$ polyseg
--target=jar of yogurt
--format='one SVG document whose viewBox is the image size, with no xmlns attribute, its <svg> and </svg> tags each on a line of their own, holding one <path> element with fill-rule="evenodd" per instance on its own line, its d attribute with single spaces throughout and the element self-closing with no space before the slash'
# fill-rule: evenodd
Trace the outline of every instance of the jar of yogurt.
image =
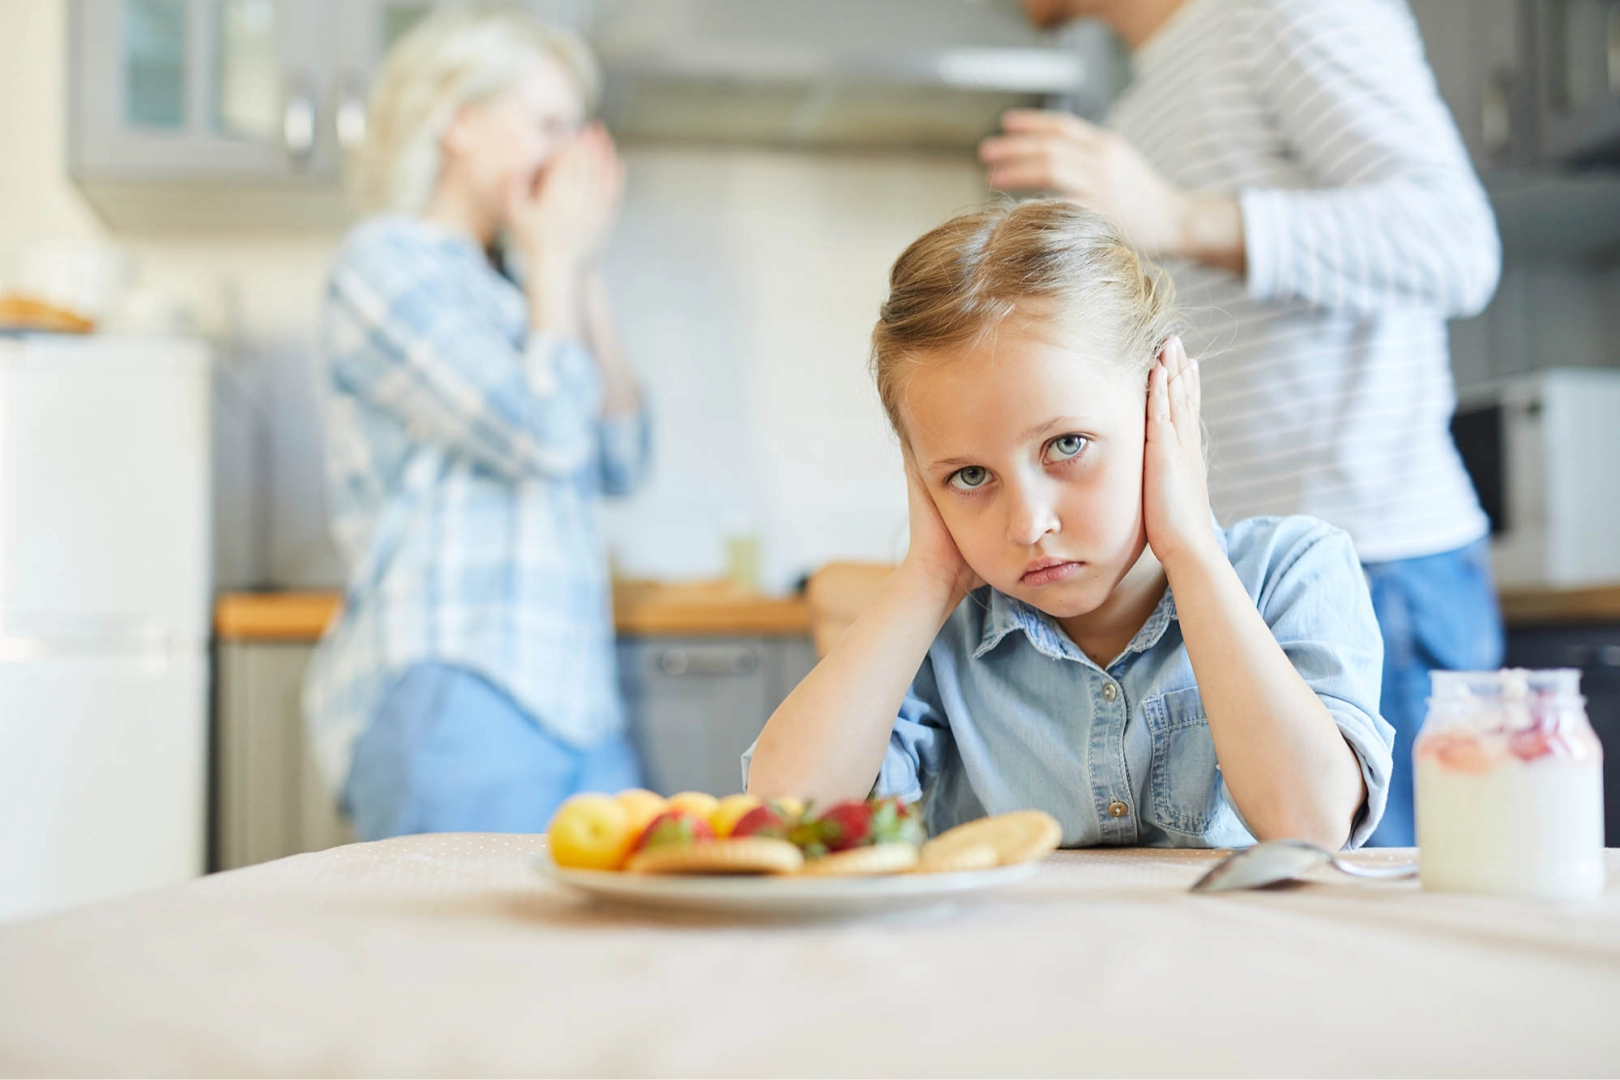
<svg viewBox="0 0 1620 1080">
<path fill-rule="evenodd" d="M 1577 670 L 1530 671 L 1518 669 L 1493 672 L 1433 672 L 1427 717 L 1414 746 L 1416 815 L 1421 881 L 1425 889 L 1551 899 L 1573 899 L 1598 895 L 1604 884 L 1602 748 L 1587 719 Z"/>
</svg>

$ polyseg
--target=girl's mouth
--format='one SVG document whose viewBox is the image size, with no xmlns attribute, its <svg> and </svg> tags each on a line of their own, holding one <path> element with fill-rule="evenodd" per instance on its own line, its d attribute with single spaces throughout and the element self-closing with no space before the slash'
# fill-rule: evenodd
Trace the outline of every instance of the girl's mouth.
<svg viewBox="0 0 1620 1080">
<path fill-rule="evenodd" d="M 1066 580 L 1079 572 L 1084 564 L 1077 561 L 1050 559 L 1044 559 L 1033 562 L 1020 578 L 1021 584 L 1033 587 L 1048 585 Z"/>
</svg>

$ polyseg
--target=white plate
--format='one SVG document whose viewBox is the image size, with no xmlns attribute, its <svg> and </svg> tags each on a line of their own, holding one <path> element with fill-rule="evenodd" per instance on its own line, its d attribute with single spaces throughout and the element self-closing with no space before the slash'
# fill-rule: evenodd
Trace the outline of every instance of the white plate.
<svg viewBox="0 0 1620 1080">
<path fill-rule="evenodd" d="M 900 874 L 863 877 L 637 874 L 556 867 L 548 853 L 535 857 L 535 866 L 548 877 L 600 898 L 644 906 L 768 916 L 828 916 L 862 914 L 964 901 L 1030 878 L 1038 871 L 1038 862 L 971 872 L 931 874 Z"/>
</svg>

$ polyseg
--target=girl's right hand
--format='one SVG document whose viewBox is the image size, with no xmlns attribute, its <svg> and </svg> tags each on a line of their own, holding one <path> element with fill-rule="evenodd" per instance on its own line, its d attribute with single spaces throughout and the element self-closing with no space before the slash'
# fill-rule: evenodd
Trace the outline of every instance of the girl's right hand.
<svg viewBox="0 0 1620 1080">
<path fill-rule="evenodd" d="M 624 168 L 610 136 L 599 123 L 587 126 L 560 148 L 541 174 L 538 184 L 530 185 L 526 179 L 515 180 L 508 200 L 508 226 L 532 274 L 577 276 L 590 267 L 604 246 L 616 215 L 624 184 Z"/>
<path fill-rule="evenodd" d="M 950 589 L 952 607 L 971 591 L 984 583 L 963 558 L 908 452 L 904 455 L 907 480 L 910 536 L 908 551 L 903 565 Z"/>
</svg>

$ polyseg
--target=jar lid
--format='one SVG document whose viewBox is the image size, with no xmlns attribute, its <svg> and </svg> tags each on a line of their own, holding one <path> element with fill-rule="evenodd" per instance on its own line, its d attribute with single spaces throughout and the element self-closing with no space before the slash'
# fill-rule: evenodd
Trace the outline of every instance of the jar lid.
<svg viewBox="0 0 1620 1080">
<path fill-rule="evenodd" d="M 1451 671 L 1431 671 L 1431 691 L 1434 699 L 1479 698 L 1497 700 L 1509 700 L 1546 697 L 1579 696 L 1581 671 L 1577 669 L 1548 669 L 1536 670 L 1516 668 L 1481 672 Z"/>
</svg>

